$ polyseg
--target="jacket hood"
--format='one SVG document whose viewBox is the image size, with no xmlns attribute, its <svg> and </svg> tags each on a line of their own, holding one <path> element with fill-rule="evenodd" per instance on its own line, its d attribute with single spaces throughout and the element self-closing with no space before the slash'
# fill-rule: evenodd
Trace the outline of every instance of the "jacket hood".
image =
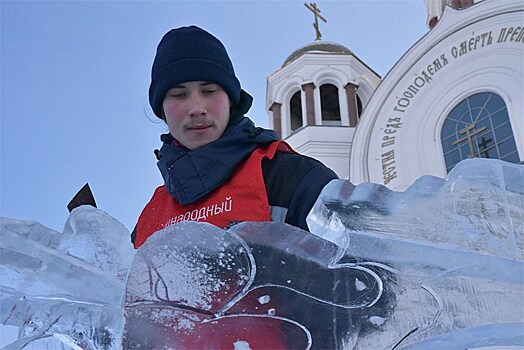
<svg viewBox="0 0 524 350">
<path fill-rule="evenodd" d="M 241 115 L 241 111 L 247 110 L 251 107 L 252 99 L 248 94 L 242 91 L 247 97 L 242 98 L 236 107 L 226 130 L 220 139 L 193 150 L 172 145 L 173 137 L 169 134 L 161 135 L 163 145 L 158 153 L 159 160 L 157 164 L 164 180 L 167 191 L 183 205 L 193 203 L 211 192 L 229 179 L 240 163 L 249 157 L 257 147 L 279 140 L 274 131 L 258 127 L 248 118 Z"/>
<path fill-rule="evenodd" d="M 250 94 L 243 90 L 241 90 L 239 102 L 233 108 L 228 125 L 228 129 L 237 122 L 248 112 L 251 107 L 253 102 L 253 98 Z"/>
</svg>

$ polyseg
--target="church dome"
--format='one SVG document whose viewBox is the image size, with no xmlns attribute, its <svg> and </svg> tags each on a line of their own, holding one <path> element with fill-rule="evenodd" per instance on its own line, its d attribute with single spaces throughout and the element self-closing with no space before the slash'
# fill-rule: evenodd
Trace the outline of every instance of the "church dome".
<svg viewBox="0 0 524 350">
<path fill-rule="evenodd" d="M 352 51 L 346 47 L 340 44 L 332 42 L 322 41 L 316 41 L 306 45 L 296 50 L 287 57 L 282 66 L 284 67 L 303 55 L 308 53 L 323 54 L 348 55 L 353 55 Z"/>
</svg>

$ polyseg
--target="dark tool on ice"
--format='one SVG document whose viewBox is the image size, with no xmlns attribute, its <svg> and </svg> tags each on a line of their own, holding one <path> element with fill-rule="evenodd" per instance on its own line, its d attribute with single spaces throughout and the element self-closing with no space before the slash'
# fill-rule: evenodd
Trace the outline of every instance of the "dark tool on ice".
<svg viewBox="0 0 524 350">
<path fill-rule="evenodd" d="M 68 204 L 67 207 L 69 211 L 70 212 L 77 207 L 81 206 L 82 205 L 90 205 L 96 208 L 96 203 L 92 192 L 87 182 L 78 192 L 72 199 Z"/>
</svg>

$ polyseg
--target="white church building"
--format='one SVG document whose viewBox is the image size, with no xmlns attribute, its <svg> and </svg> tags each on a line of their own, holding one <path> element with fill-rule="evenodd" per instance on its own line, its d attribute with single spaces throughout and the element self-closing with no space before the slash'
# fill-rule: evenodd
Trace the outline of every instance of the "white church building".
<svg viewBox="0 0 524 350">
<path fill-rule="evenodd" d="M 383 79 L 346 47 L 338 43 L 318 40 L 294 51 L 285 61 L 282 66 L 268 77 L 266 106 L 270 116 L 270 126 L 299 152 L 317 158 L 337 172 L 339 177 L 349 179 L 356 184 L 364 182 L 382 183 L 394 190 L 404 190 L 416 179 L 423 175 L 445 176 L 460 160 L 473 157 L 495 158 L 515 163 L 524 162 L 524 2 L 492 0 L 425 0 L 428 11 L 427 23 L 430 30 L 408 50 Z"/>
</svg>

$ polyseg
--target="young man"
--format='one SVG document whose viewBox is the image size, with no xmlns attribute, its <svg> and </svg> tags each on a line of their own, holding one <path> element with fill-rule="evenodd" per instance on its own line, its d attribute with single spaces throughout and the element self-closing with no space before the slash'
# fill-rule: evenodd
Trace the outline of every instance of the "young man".
<svg viewBox="0 0 524 350">
<path fill-rule="evenodd" d="M 335 173 L 318 161 L 296 153 L 285 143 L 279 140 L 273 131 L 256 127 L 250 119 L 244 116 L 252 105 L 252 97 L 241 88 L 226 50 L 222 43 L 215 37 L 201 28 L 191 26 L 174 29 L 165 34 L 158 46 L 152 69 L 152 77 L 149 93 L 150 103 L 155 115 L 167 122 L 170 133 L 161 136 L 163 145 L 157 154 L 159 168 L 166 184 L 157 188 L 150 201 L 144 209 L 132 234 L 132 241 L 137 249 L 153 233 L 170 225 L 186 220 L 205 221 L 224 228 L 241 221 L 280 221 L 308 230 L 305 219 L 323 187 L 331 180 L 337 178 Z"/>
</svg>

